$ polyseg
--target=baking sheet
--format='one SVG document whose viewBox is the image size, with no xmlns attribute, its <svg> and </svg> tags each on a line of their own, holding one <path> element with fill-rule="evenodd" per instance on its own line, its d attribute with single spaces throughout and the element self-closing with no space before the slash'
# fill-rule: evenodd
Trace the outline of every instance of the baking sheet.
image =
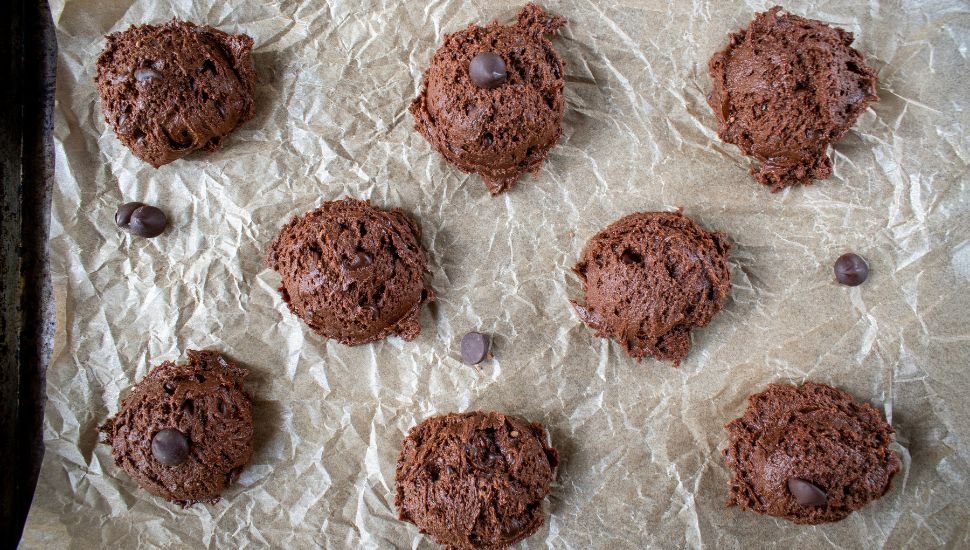
<svg viewBox="0 0 970 550">
<path fill-rule="evenodd" d="M 770 2 L 550 1 L 544 5 L 570 22 L 553 42 L 567 63 L 565 134 L 538 177 L 493 200 L 479 179 L 450 168 L 413 129 L 407 106 L 417 92 L 423 70 L 445 34 L 473 22 L 512 21 L 520 4 L 506 1 L 183 2 L 56 0 L 51 3 L 60 48 L 55 132 L 56 184 L 51 223 L 51 262 L 58 305 L 58 329 L 48 380 L 45 460 L 22 546 L 80 548 L 114 546 L 434 547 L 413 526 L 397 521 L 393 503 L 394 467 L 401 437 L 428 414 L 493 408 L 545 423 L 563 458 L 543 529 L 522 546 L 568 548 L 709 547 L 920 547 L 969 545 L 970 376 L 970 210 L 968 206 L 968 4 L 960 1 L 790 2 L 789 10 L 856 32 L 856 46 L 879 72 L 879 100 L 833 150 L 835 173 L 830 180 L 773 195 L 748 176 L 749 161 L 715 137 L 715 121 L 706 103 L 708 57 Z M 837 524 L 807 528 L 725 507 L 728 475 L 720 459 L 725 423 L 742 413 L 746 396 L 771 382 L 809 379 L 836 385 L 877 406 L 894 423 L 903 469 L 889 495 Z M 261 264 L 266 246 L 289 217 L 345 195 L 368 198 L 381 207 L 402 207 L 421 222 L 438 301 L 422 313 L 422 335 L 411 344 L 394 339 L 353 349 L 320 339 L 287 312 L 275 290 L 279 278 Z M 103 34 L 175 16 L 255 37 L 258 116 L 234 133 L 223 150 L 152 169 L 124 149 L 103 122 L 92 81 Z M 612 221 L 635 210 L 671 210 L 679 207 L 709 229 L 724 231 L 732 241 L 732 298 L 709 327 L 695 332 L 690 354 L 679 370 L 655 361 L 634 362 L 610 341 L 595 338 L 571 312 L 567 298 L 580 295 L 579 281 L 569 272 L 587 238 Z M 115 411 L 120 397 L 154 365 L 194 348 L 217 348 L 250 368 L 257 426 L 253 460 L 219 504 L 181 510 L 138 489 L 111 461 L 109 447 L 97 444 L 96 426 Z M 172 229 L 157 240 L 134 239 L 118 231 L 111 220 L 118 204 L 134 199 L 157 204 L 170 214 Z M 496 358 L 477 369 L 460 364 L 457 339 L 470 328 L 494 334 Z M 862 287 L 842 288 L 832 281 L 831 262 L 848 249 L 868 257 L 873 273 Z"/>
</svg>

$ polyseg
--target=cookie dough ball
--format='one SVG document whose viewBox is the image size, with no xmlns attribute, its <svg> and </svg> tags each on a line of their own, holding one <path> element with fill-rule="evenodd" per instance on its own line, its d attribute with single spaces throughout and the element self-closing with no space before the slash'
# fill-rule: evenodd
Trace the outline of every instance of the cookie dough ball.
<svg viewBox="0 0 970 550">
<path fill-rule="evenodd" d="M 730 289 L 730 274 L 727 262 L 730 246 L 724 234 L 708 232 L 681 213 L 653 212 L 631 214 L 615 222 L 589 240 L 574 271 L 582 279 L 586 304 L 572 303 L 581 320 L 601 337 L 611 337 L 621 344 L 629 355 L 638 360 L 647 356 L 672 361 L 676 367 L 687 354 L 691 329 L 706 326 L 721 309 Z"/>
<path fill-rule="evenodd" d="M 728 424 L 729 444 L 723 452 L 727 466 L 732 472 L 729 505 L 789 520 L 799 524 L 815 524 L 838 521 L 887 493 L 894 475 L 900 471 L 900 459 L 889 448 L 893 429 L 871 405 L 854 401 L 848 393 L 826 385 L 807 382 L 800 387 L 772 384 L 763 392 L 751 396 L 744 415 Z"/>
<path fill-rule="evenodd" d="M 776 7 L 757 15 L 748 28 L 730 35 L 728 47 L 712 56 L 708 67 L 715 86 L 708 100 L 718 120 L 718 135 L 722 140 L 737 145 L 745 155 L 754 157 L 761 164 L 751 170 L 751 174 L 774 192 L 790 186 L 812 183 L 812 179 L 826 179 L 832 174 L 832 164 L 826 150 L 844 135 L 870 103 L 877 100 L 875 71 L 866 65 L 862 55 L 850 46 L 854 35 L 841 29 L 830 27 L 823 22 L 780 13 L 781 7 Z"/>
<path fill-rule="evenodd" d="M 245 35 L 231 35 L 212 28 L 181 21 L 173 20 L 163 25 L 139 25 L 107 36 L 107 44 L 98 58 L 96 81 L 105 120 L 114 130 L 119 140 L 139 158 L 157 168 L 198 150 L 214 151 L 222 145 L 224 138 L 242 123 L 255 116 L 253 93 L 256 77 L 251 60 L 252 38 Z"/>
<path fill-rule="evenodd" d="M 523 173 L 537 174 L 550 150 L 562 135 L 562 121 L 565 107 L 563 61 L 544 35 L 554 33 L 565 24 L 564 18 L 548 16 L 540 7 L 530 4 L 519 11 L 517 24 L 504 26 L 494 22 L 485 27 L 471 25 L 466 29 L 446 36 L 444 43 L 434 55 L 424 78 L 420 94 L 410 107 L 418 131 L 450 162 L 463 171 L 480 174 L 491 194 L 495 195 L 511 188 Z"/>
<path fill-rule="evenodd" d="M 400 209 L 384 210 L 371 206 L 368 201 L 347 198 L 323 204 L 320 208 L 294 219 L 284 227 L 270 246 L 266 261 L 267 266 L 280 273 L 282 280 L 279 290 L 289 309 L 317 333 L 346 345 L 359 345 L 395 335 L 409 341 L 420 333 L 419 315 L 422 305 L 433 301 L 434 294 L 426 282 L 427 258 L 420 241 L 421 235 L 418 224 Z"/>
<path fill-rule="evenodd" d="M 558 461 L 558 453 L 547 444 L 547 433 L 542 425 L 494 412 L 470 412 L 429 418 L 410 430 L 403 442 L 396 470 L 396 489 L 395 504 L 401 520 L 410 522 L 441 545 L 455 549 L 498 549 L 505 548 L 535 533 L 543 523 L 542 501 L 549 494 Z"/>
<path fill-rule="evenodd" d="M 154 368 L 122 401 L 117 414 L 100 427 L 102 442 L 111 445 L 114 461 L 141 487 L 155 495 L 185 506 L 198 502 L 214 503 L 251 458 L 253 429 L 251 400 L 242 386 L 248 372 L 215 352 L 188 350 L 189 363 L 166 362 Z"/>
</svg>

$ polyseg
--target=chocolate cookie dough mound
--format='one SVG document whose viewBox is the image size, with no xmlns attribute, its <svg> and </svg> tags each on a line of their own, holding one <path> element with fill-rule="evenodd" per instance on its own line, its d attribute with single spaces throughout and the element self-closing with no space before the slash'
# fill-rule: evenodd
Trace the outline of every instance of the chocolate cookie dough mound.
<svg viewBox="0 0 970 550">
<path fill-rule="evenodd" d="M 125 31 L 108 35 L 106 46 L 98 58 L 96 81 L 105 120 L 114 130 L 119 140 L 138 157 L 156 168 L 201 149 L 212 151 L 220 148 L 225 137 L 240 124 L 255 116 L 253 91 L 256 78 L 251 59 L 252 39 L 245 35 L 230 35 L 210 27 L 174 20 L 161 26 L 150 25 L 132 26 Z"/>
<path fill-rule="evenodd" d="M 247 372 L 215 352 L 188 350 L 189 363 L 166 362 L 156 367 L 122 400 L 118 413 L 99 428 L 103 443 L 111 445 L 114 462 L 129 474 L 141 487 L 155 495 L 185 506 L 198 502 L 215 502 L 226 487 L 232 483 L 251 456 L 253 431 L 251 401 L 242 384 Z"/>
<path fill-rule="evenodd" d="M 672 361 L 676 367 L 687 354 L 691 329 L 708 324 L 721 308 L 730 288 L 730 274 L 727 262 L 730 246 L 723 234 L 708 232 L 681 213 L 652 212 L 631 214 L 615 222 L 589 240 L 574 271 L 581 278 L 585 293 L 585 304 L 572 303 L 581 320 L 601 337 L 611 337 L 621 344 L 630 356 L 639 360 L 647 356 Z"/>
<path fill-rule="evenodd" d="M 727 48 L 711 57 L 709 67 L 714 86 L 708 100 L 718 120 L 718 135 L 723 140 L 737 145 L 745 155 L 752 156 L 762 164 L 750 170 L 759 182 L 770 187 L 773 192 L 798 184 L 811 184 L 813 179 L 825 179 L 831 175 L 832 165 L 826 149 L 844 135 L 870 103 L 877 100 L 875 72 L 866 65 L 862 55 L 850 46 L 854 35 L 841 29 L 828 26 L 822 22 L 782 13 L 779 6 L 758 15 L 749 27 L 731 35 Z"/>
<path fill-rule="evenodd" d="M 565 107 L 563 61 L 544 35 L 553 33 L 565 24 L 564 18 L 548 16 L 540 7 L 530 4 L 519 11 L 517 24 L 504 26 L 494 22 L 485 27 L 471 25 L 466 29 L 446 36 L 444 43 L 434 55 L 424 78 L 420 94 L 410 107 L 418 131 L 450 162 L 463 171 L 481 174 L 490 194 L 495 195 L 511 188 L 523 173 L 537 174 L 550 150 L 562 135 L 562 121 Z M 472 74 L 471 64 L 479 54 L 485 54 L 484 77 Z"/>
<path fill-rule="evenodd" d="M 420 332 L 419 316 L 422 305 L 433 301 L 433 293 L 426 282 L 427 258 L 420 241 L 421 236 L 418 224 L 401 210 L 384 210 L 371 206 L 367 201 L 348 199 L 324 203 L 320 208 L 294 219 L 284 227 L 269 248 L 266 265 L 281 274 L 282 282 L 279 290 L 289 309 L 317 333 L 347 345 L 358 345 L 382 339 L 393 334 L 412 341 Z"/>
<path fill-rule="evenodd" d="M 815 524 L 838 521 L 887 493 L 893 476 L 900 471 L 900 459 L 889 449 L 893 429 L 871 405 L 854 401 L 851 395 L 830 386 L 806 382 L 801 387 L 771 384 L 765 391 L 751 396 L 744 415 L 728 424 L 729 446 L 723 451 L 726 464 L 732 472 L 729 504 L 802 524 Z"/>
<path fill-rule="evenodd" d="M 397 465 L 395 505 L 401 520 L 410 522 L 441 545 L 456 549 L 496 549 L 505 548 L 535 533 L 543 523 L 542 501 L 549 494 L 558 461 L 558 453 L 546 443 L 547 437 L 544 427 L 537 423 L 531 424 L 517 418 L 494 412 L 470 412 L 429 418 L 410 430 L 403 442 Z"/>
</svg>

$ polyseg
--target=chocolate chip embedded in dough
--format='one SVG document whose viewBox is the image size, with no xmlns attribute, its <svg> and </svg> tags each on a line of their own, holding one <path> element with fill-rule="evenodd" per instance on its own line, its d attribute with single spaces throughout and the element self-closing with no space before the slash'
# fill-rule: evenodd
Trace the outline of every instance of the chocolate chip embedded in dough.
<svg viewBox="0 0 970 550">
<path fill-rule="evenodd" d="M 507 81 L 508 75 L 506 69 L 505 63 L 500 55 L 490 52 L 477 54 L 471 61 L 469 65 L 469 75 L 473 83 L 479 88 L 492 89 L 501 85 Z"/>
<path fill-rule="evenodd" d="M 803 506 L 810 506 L 815 507 L 827 505 L 827 496 L 825 492 L 817 486 L 807 481 L 797 478 L 790 478 L 787 483 L 788 489 L 799 504 Z"/>
<path fill-rule="evenodd" d="M 190 444 L 188 439 L 183 433 L 176 429 L 172 428 L 167 428 L 158 432 L 152 439 L 151 448 L 153 456 L 160 462 L 168 466 L 176 466 L 185 462 L 189 456 Z"/>
</svg>

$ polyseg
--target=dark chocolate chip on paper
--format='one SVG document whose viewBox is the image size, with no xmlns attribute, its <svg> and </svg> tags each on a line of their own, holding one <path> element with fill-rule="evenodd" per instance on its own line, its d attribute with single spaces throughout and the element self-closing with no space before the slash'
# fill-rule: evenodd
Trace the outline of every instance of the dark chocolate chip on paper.
<svg viewBox="0 0 970 550">
<path fill-rule="evenodd" d="M 119 207 L 115 215 L 115 223 L 121 228 L 135 235 L 143 237 L 150 238 L 160 235 L 165 229 L 167 225 L 167 217 L 160 209 L 138 202 L 129 202 Z"/>
<path fill-rule="evenodd" d="M 867 279 L 869 272 L 869 267 L 862 257 L 853 253 L 848 253 L 839 257 L 834 265 L 834 271 L 836 279 L 840 284 L 848 286 L 857 286 L 863 283 Z"/>
<path fill-rule="evenodd" d="M 473 365 L 477 365 L 487 358 L 489 350 L 489 339 L 487 335 L 476 332 L 470 332 L 463 337 L 460 345 L 460 349 L 463 360 L 466 364 Z"/>
</svg>

